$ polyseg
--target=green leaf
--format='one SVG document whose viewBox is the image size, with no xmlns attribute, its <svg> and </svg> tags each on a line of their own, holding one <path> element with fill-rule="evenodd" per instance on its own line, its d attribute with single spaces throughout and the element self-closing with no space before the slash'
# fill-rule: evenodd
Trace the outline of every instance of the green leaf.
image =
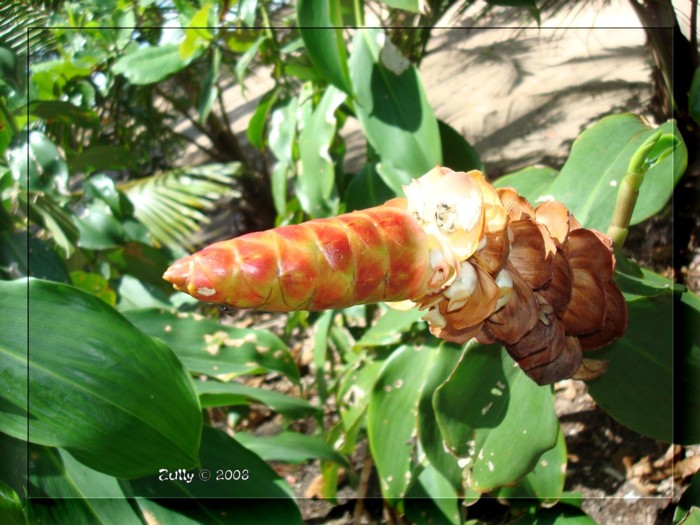
<svg viewBox="0 0 700 525">
<path fill-rule="evenodd" d="M 432 465 L 428 465 L 419 475 L 416 483 L 411 487 L 403 503 L 406 516 L 414 523 L 420 525 L 462 525 L 460 504 L 457 493 L 451 484 Z"/>
<path fill-rule="evenodd" d="M 266 373 L 270 371 L 280 372 L 296 384 L 300 383 L 299 371 L 285 344 L 277 337 L 269 331 L 230 327 L 214 321 L 157 309 L 142 309 L 123 312 L 125 317 L 146 334 L 163 340 L 172 348 L 189 372 L 209 375 Z"/>
<path fill-rule="evenodd" d="M 21 501 L 17 493 L 0 479 L 0 515 L 6 525 L 27 525 L 28 521 Z"/>
<path fill-rule="evenodd" d="M 91 273 L 80 271 L 75 271 L 70 274 L 72 284 L 77 288 L 93 295 L 97 297 L 113 307 L 116 305 L 116 292 L 110 287 L 109 283 L 105 278 L 98 274 Z"/>
<path fill-rule="evenodd" d="M 394 8 L 409 11 L 416 13 L 421 13 L 421 5 L 423 10 L 425 10 L 426 6 L 422 0 L 382 0 L 382 3 Z"/>
<path fill-rule="evenodd" d="M 524 514 L 519 518 L 509 523 L 509 525 L 600 525 L 578 508 L 574 506 L 565 504 L 559 504 L 552 508 L 539 509 L 533 514 L 528 513 Z"/>
<path fill-rule="evenodd" d="M 215 47 L 212 51 L 211 63 L 203 82 L 199 98 L 198 109 L 198 121 L 201 125 L 205 123 L 211 111 L 212 106 L 218 95 L 218 88 L 216 84 L 219 74 L 219 69 L 221 58 L 221 53 L 219 48 Z"/>
<path fill-rule="evenodd" d="M 87 204 L 81 214 L 74 219 L 80 232 L 79 245 L 83 248 L 100 250 L 118 247 L 125 242 L 123 225 L 114 216 L 109 206 L 104 201 L 94 201 Z"/>
<path fill-rule="evenodd" d="M 426 313 L 416 308 L 405 311 L 388 308 L 382 316 L 377 322 L 364 332 L 361 338 L 357 341 L 356 346 L 360 347 L 369 346 L 384 346 L 397 343 L 401 340 L 403 332 L 408 331 L 412 326 L 416 322 Z"/>
<path fill-rule="evenodd" d="M 25 131 L 15 136 L 7 153 L 9 167 L 14 179 L 19 182 L 21 188 L 57 195 L 67 193 L 67 189 L 69 174 L 65 160 L 54 143 L 40 131 Z"/>
<path fill-rule="evenodd" d="M 299 30 L 307 50 L 315 66 L 326 78 L 332 84 L 347 94 L 352 96 L 352 90 L 348 66 L 347 53 L 343 36 L 340 0 L 298 0 L 297 5 L 297 17 Z"/>
<path fill-rule="evenodd" d="M 133 207 L 131 203 L 125 195 L 117 189 L 112 179 L 106 175 L 102 174 L 98 174 L 89 178 L 84 184 L 83 187 L 86 194 L 94 198 L 100 199 L 106 203 L 116 217 L 126 218 L 133 213 Z"/>
<path fill-rule="evenodd" d="M 638 117 L 630 114 L 607 116 L 581 134 L 574 143 L 571 153 L 560 174 L 546 190 L 547 194 L 566 205 L 584 226 L 605 232 L 610 223 L 619 185 L 626 174 L 628 164 L 633 154 L 645 140 L 659 129 L 666 133 L 673 133 L 681 141 L 675 152 L 654 166 L 646 173 L 630 224 L 636 224 L 658 213 L 666 204 L 672 195 L 675 185 L 687 166 L 687 151 L 674 122 L 670 121 L 655 129 L 651 128 Z"/>
<path fill-rule="evenodd" d="M 689 486 L 685 491 L 679 502 L 674 514 L 673 525 L 696 525 L 700 519 L 700 474 L 696 472 L 691 481 Z"/>
<path fill-rule="evenodd" d="M 303 127 L 300 133 L 298 142 L 300 151 L 301 171 L 296 180 L 296 194 L 304 211 L 314 218 L 332 216 L 337 214 L 337 200 L 333 196 L 335 177 L 335 166 L 329 154 L 329 149 L 335 135 L 336 125 L 335 111 L 346 98 L 346 94 L 331 86 L 326 89 L 320 101 L 307 121 L 300 123 Z M 306 103 L 311 105 L 311 100 Z"/>
<path fill-rule="evenodd" d="M 99 119 L 97 114 L 93 110 L 79 107 L 67 101 L 53 100 L 33 100 L 28 107 L 21 108 L 17 110 L 17 114 L 23 114 L 27 111 L 32 115 L 39 117 L 49 124 L 58 123 L 69 125 L 75 125 L 85 127 L 93 127 L 98 124 Z"/>
<path fill-rule="evenodd" d="M 414 473 L 415 462 L 414 458 L 417 453 L 417 433 L 418 407 L 423 386 L 429 374 L 436 356 L 435 348 L 426 345 L 403 346 L 393 352 L 385 363 L 380 376 L 372 389 L 367 414 L 367 430 L 372 454 L 378 471 L 382 493 L 385 499 L 393 501 L 403 497 L 410 486 Z"/>
<path fill-rule="evenodd" d="M 201 468 L 190 472 L 195 475 L 190 483 L 182 481 L 161 481 L 155 476 L 131 481 L 130 484 L 135 494 L 142 497 L 157 498 L 157 507 L 152 502 L 138 499 L 138 504 L 146 511 L 156 510 L 155 515 L 163 515 L 168 517 L 158 523 L 176 524 L 185 523 L 228 524 L 232 523 L 281 524 L 303 524 L 299 510 L 294 501 L 291 489 L 260 457 L 248 450 L 224 432 L 205 426 L 203 430 L 200 457 Z M 210 477 L 202 475 L 205 468 Z M 162 498 L 179 498 L 170 501 Z M 256 501 L 260 501 L 263 505 L 256 505 Z M 232 477 L 237 473 L 238 480 Z M 179 510 L 179 517 L 174 511 Z"/>
<path fill-rule="evenodd" d="M 463 355 L 453 374 L 436 392 L 433 402 L 439 426 L 447 447 L 457 458 L 460 466 L 470 469 L 468 480 L 470 487 L 480 492 L 485 492 L 501 486 L 513 483 L 532 470 L 540 454 L 556 445 L 558 427 L 551 389 L 538 386 L 515 365 L 503 348 L 493 345 L 488 346 L 472 344 Z"/>
<path fill-rule="evenodd" d="M 397 195 L 402 193 L 401 185 L 407 183 L 406 178 L 415 177 L 423 174 L 442 162 L 440 138 L 437 121 L 423 89 L 418 72 L 405 58 L 401 57 L 384 32 L 378 29 L 361 29 L 356 31 L 353 51 L 350 61 L 350 73 L 356 98 L 355 111 L 369 142 L 381 157 L 381 164 L 386 169 L 378 169 L 386 183 Z"/>
<path fill-rule="evenodd" d="M 98 171 L 115 170 L 120 170 L 131 166 L 133 159 L 133 153 L 129 151 L 123 146 L 116 144 L 100 145 L 89 147 L 83 150 L 78 154 L 69 159 L 69 166 L 72 173 L 81 173 L 90 174 Z"/>
<path fill-rule="evenodd" d="M 459 346 L 442 342 L 438 348 L 434 363 L 422 391 L 418 408 L 418 436 L 422 447 L 430 463 L 453 488 L 467 498 L 471 497 L 478 499 L 480 493 L 472 493 L 469 487 L 464 487 L 462 471 L 455 457 L 447 451 L 438 424 L 434 406 L 434 398 L 438 387 L 446 381 L 455 369 L 463 353 L 463 349 Z"/>
<path fill-rule="evenodd" d="M 700 67 L 695 70 L 692 81 L 689 96 L 689 112 L 694 121 L 700 125 Z"/>
<path fill-rule="evenodd" d="M 47 242 L 28 235 L 27 231 L 17 232 L 7 232 L 0 234 L 0 274 L 6 279 L 14 279 L 30 275 L 39 278 L 60 282 L 69 283 L 70 281 L 64 260 L 56 252 Z"/>
<path fill-rule="evenodd" d="M 203 408 L 237 405 L 245 405 L 253 403 L 262 403 L 274 411 L 293 419 L 320 414 L 320 409 L 311 405 L 308 401 L 297 397 L 288 396 L 274 391 L 246 386 L 232 381 L 224 382 L 210 381 L 196 382 L 196 387 Z"/>
<path fill-rule="evenodd" d="M 639 298 L 628 303 L 629 320 L 626 334 L 603 350 L 586 353 L 588 358 L 608 360 L 608 370 L 598 378 L 588 382 L 589 393 L 599 406 L 619 422 L 638 433 L 669 443 L 674 442 L 673 427 L 673 392 L 674 388 L 673 367 L 673 293 L 669 288 L 655 296 Z"/>
<path fill-rule="evenodd" d="M 560 172 L 551 168 L 542 166 L 543 167 L 528 167 L 498 178 L 493 184 L 496 188 L 513 187 L 522 196 L 535 206 L 546 200 L 547 191 Z"/>
<path fill-rule="evenodd" d="M 134 215 L 158 241 L 172 248 L 191 247 L 191 236 L 209 222 L 209 218 L 200 210 L 214 210 L 216 200 L 234 198 L 240 196 L 240 192 L 236 189 L 236 178 L 241 175 L 242 169 L 240 162 L 209 164 L 188 168 L 177 168 L 143 179 L 131 182 L 122 188 L 134 207 Z"/>
<path fill-rule="evenodd" d="M 300 463 L 315 459 L 320 459 L 331 461 L 347 468 L 349 464 L 346 458 L 326 443 L 322 437 L 306 435 L 288 431 L 272 436 L 259 437 L 245 432 L 236 432 L 235 437 L 238 442 L 267 461 L 279 461 L 287 463 Z"/>
<path fill-rule="evenodd" d="M 20 407 L 25 403 L 27 367 L 29 366 L 29 390 L 31 394 L 29 437 L 33 443 L 63 447 L 84 464 L 98 471 L 125 478 L 140 476 L 157 471 L 161 467 L 186 467 L 196 464 L 201 425 L 201 415 L 191 380 L 171 350 L 140 332 L 113 309 L 96 297 L 66 285 L 31 279 L 0 283 L 4 300 L 0 308 L 2 367 L 2 389 L 11 403 Z M 27 312 L 26 293 L 29 289 L 29 344 L 32 352 L 27 356 L 27 334 L 21 335 Z"/>
<path fill-rule="evenodd" d="M 43 227 L 52 235 L 54 241 L 66 259 L 70 257 L 75 249 L 75 245 L 78 240 L 80 235 L 79 228 L 76 224 L 76 217 L 71 214 L 58 205 L 53 198 L 48 195 L 39 193 L 31 193 L 28 195 L 22 191 L 19 195 L 19 201 L 27 205 L 27 210 L 30 220 Z"/>
<path fill-rule="evenodd" d="M 442 120 L 438 120 L 443 161 L 444 165 L 456 171 L 464 171 L 477 170 L 485 172 L 485 168 L 476 150 L 464 138 L 458 131 Z"/>
<path fill-rule="evenodd" d="M 364 209 L 379 205 L 396 196 L 389 186 L 383 181 L 378 172 L 376 164 L 366 164 L 359 173 L 352 178 L 347 188 L 345 198 L 347 212 Z"/>
<path fill-rule="evenodd" d="M 269 37 L 265 34 L 261 34 L 257 39 L 243 54 L 236 63 L 235 70 L 236 76 L 243 89 L 243 83 L 248 66 L 255 57 L 260 47 Z"/>
<path fill-rule="evenodd" d="M 377 360 L 368 361 L 360 360 L 347 369 L 338 389 L 337 398 L 342 400 L 339 409 L 345 433 L 350 434 L 359 425 L 365 412 L 370 399 L 370 394 L 381 372 L 384 362 Z"/>
<path fill-rule="evenodd" d="M 196 57 L 196 53 L 190 55 L 187 59 L 183 59 L 180 54 L 180 46 L 176 44 L 166 44 L 162 46 L 139 48 L 123 56 L 113 64 L 112 69 L 113 74 L 123 74 L 133 85 L 147 85 L 156 83 L 183 69 Z"/>
<path fill-rule="evenodd" d="M 38 498 L 52 498 L 52 508 L 39 508 L 32 505 L 32 511 L 45 518 L 45 522 L 60 523 L 110 523 L 141 524 L 140 512 L 132 507 L 126 498 L 129 494 L 116 478 L 101 473 L 84 466 L 64 451 L 47 447 L 33 446 L 31 450 L 32 459 L 29 480 L 29 488 L 30 496 Z M 71 501 L 71 505 L 62 505 L 64 499 Z"/>
<path fill-rule="evenodd" d="M 210 26 L 209 20 L 209 16 L 211 8 L 211 2 L 207 1 L 202 4 L 200 9 L 192 16 L 185 29 L 185 37 L 179 47 L 179 55 L 182 60 L 191 60 L 194 54 L 202 48 L 205 47 L 212 38 L 211 32 L 207 26 Z"/>
<path fill-rule="evenodd" d="M 535 468 L 515 485 L 510 487 L 504 487 L 498 491 L 498 498 L 512 500 L 514 505 L 518 504 L 517 499 L 523 499 L 530 500 L 534 498 L 540 500 L 542 505 L 553 506 L 562 496 L 565 480 L 567 457 L 567 450 L 563 432 L 560 427 L 558 434 L 557 443 L 553 448 L 543 453 L 538 460 Z"/>
<path fill-rule="evenodd" d="M 298 98 L 290 97 L 279 102 L 271 114 L 269 128 L 268 140 L 270 148 L 277 160 L 273 169 L 272 178 L 272 192 L 276 210 L 279 215 L 284 215 L 286 211 L 287 193 L 287 178 L 294 173 L 294 164 L 293 147 L 296 137 Z"/>
<path fill-rule="evenodd" d="M 680 296 L 680 301 L 676 300 L 674 307 L 675 323 L 680 329 L 676 335 L 676 343 L 680 349 L 680 365 L 676 370 L 676 384 L 679 376 L 681 381 L 680 394 L 676 399 L 680 401 L 676 403 L 676 432 L 674 441 L 684 444 L 695 444 L 700 443 L 700 422 L 696 416 L 700 411 L 700 298 L 690 291 L 686 291 Z"/>
<path fill-rule="evenodd" d="M 263 95 L 249 123 L 246 134 L 251 144 L 260 150 L 264 149 L 264 134 L 267 118 L 280 93 L 280 88 L 276 86 Z"/>
</svg>

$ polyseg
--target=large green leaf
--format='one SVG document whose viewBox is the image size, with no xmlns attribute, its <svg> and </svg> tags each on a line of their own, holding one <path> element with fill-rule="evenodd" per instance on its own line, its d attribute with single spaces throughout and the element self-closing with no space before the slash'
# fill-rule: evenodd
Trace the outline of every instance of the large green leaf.
<svg viewBox="0 0 700 525">
<path fill-rule="evenodd" d="M 430 373 L 437 353 L 434 346 L 416 344 L 415 346 L 403 346 L 393 352 L 385 364 L 380 375 L 371 392 L 367 415 L 367 427 L 369 442 L 379 475 L 382 492 L 386 500 L 395 500 L 404 496 L 412 481 L 418 447 L 417 431 L 418 409 L 423 386 Z"/>
<path fill-rule="evenodd" d="M 440 120 L 438 122 L 441 142 L 442 146 L 442 155 L 444 165 L 456 171 L 464 171 L 477 170 L 485 172 L 485 168 L 478 154 L 469 142 L 456 130 L 444 121 Z"/>
<path fill-rule="evenodd" d="M 66 285 L 31 279 L 0 283 L 3 297 L 0 313 L 1 350 L 5 355 L 0 376 L 3 394 L 11 404 L 20 408 L 26 401 L 27 389 L 30 395 L 29 416 L 29 440 L 35 443 L 63 447 L 84 464 L 98 471 L 125 478 L 151 473 L 162 467 L 183 467 L 196 465 L 201 425 L 200 409 L 191 380 L 170 349 L 140 332 L 113 309 L 96 297 Z M 27 326 L 27 288 L 29 292 L 29 354 L 26 347 L 27 337 L 21 337 L 21 328 Z"/>
<path fill-rule="evenodd" d="M 63 194 L 67 192 L 69 174 L 65 160 L 54 143 L 42 131 L 24 131 L 15 137 L 7 153 L 8 164 L 14 179 L 18 181 L 22 188 L 54 194 Z"/>
<path fill-rule="evenodd" d="M 661 441 L 674 442 L 673 427 L 673 392 L 674 388 L 673 363 L 673 293 L 669 288 L 657 295 L 639 298 L 628 303 L 629 321 L 626 334 L 603 350 L 588 353 L 586 357 L 608 360 L 608 370 L 598 378 L 588 383 L 589 392 L 598 405 L 619 422 L 639 433 Z"/>
<path fill-rule="evenodd" d="M 443 477 L 441 473 L 431 465 L 428 465 L 420 474 L 410 489 L 403 503 L 406 515 L 414 523 L 418 525 L 462 525 L 460 502 L 457 493 L 451 483 Z"/>
<path fill-rule="evenodd" d="M 300 463 L 314 459 L 321 459 L 334 462 L 343 466 L 349 467 L 347 459 L 326 442 L 322 437 L 306 435 L 295 432 L 285 432 L 272 436 L 256 436 L 249 433 L 237 432 L 235 436 L 236 440 L 248 449 L 257 454 L 266 461 L 280 461 L 288 463 Z"/>
<path fill-rule="evenodd" d="M 307 50 L 316 68 L 321 71 L 328 81 L 347 94 L 352 95 L 352 90 L 348 68 L 347 53 L 343 36 L 340 0 L 298 0 L 297 5 L 297 18 L 300 32 Z"/>
<path fill-rule="evenodd" d="M 162 46 L 139 48 L 123 56 L 112 65 L 112 72 L 116 74 L 122 74 L 134 85 L 146 85 L 158 82 L 183 69 L 196 57 L 197 53 L 192 54 L 186 58 L 181 57 L 179 44 L 166 44 Z"/>
<path fill-rule="evenodd" d="M 279 413 L 291 418 L 300 418 L 320 414 L 320 409 L 312 405 L 303 398 L 289 396 L 275 391 L 247 386 L 233 381 L 224 382 L 208 380 L 196 383 L 196 389 L 200 397 L 201 405 L 205 408 L 238 405 L 245 405 L 253 403 L 260 403 Z"/>
<path fill-rule="evenodd" d="M 676 326 L 681 327 L 677 334 L 677 343 L 680 348 L 681 357 L 679 366 L 676 360 L 676 382 L 680 374 L 681 386 L 680 403 L 676 403 L 676 432 L 674 441 L 686 444 L 695 444 L 700 443 L 700 420 L 697 416 L 700 412 L 700 298 L 689 290 L 681 294 L 680 301 L 676 299 L 674 311 Z"/>
<path fill-rule="evenodd" d="M 353 176 L 347 188 L 345 196 L 345 203 L 347 212 L 364 209 L 380 205 L 392 198 L 395 197 L 395 193 L 386 184 L 382 179 L 377 171 L 376 163 L 372 163 L 365 165 L 359 173 Z"/>
<path fill-rule="evenodd" d="M 488 346 L 473 344 L 463 356 L 450 378 L 437 390 L 433 402 L 438 423 L 447 447 L 457 458 L 460 466 L 469 469 L 468 482 L 472 489 L 482 492 L 513 483 L 532 470 L 541 454 L 556 444 L 558 428 L 551 389 L 537 386 L 515 365 L 503 348 L 493 345 Z"/>
<path fill-rule="evenodd" d="M 560 427 L 556 446 L 543 453 L 538 460 L 535 468 L 515 485 L 510 487 L 504 487 L 498 491 L 498 497 L 511 500 L 536 498 L 541 500 L 542 504 L 548 506 L 554 505 L 561 497 L 564 486 L 566 474 L 567 450 L 563 432 Z M 513 501 L 513 505 L 517 505 L 518 501 Z"/>
<path fill-rule="evenodd" d="M 191 482 L 167 479 L 162 482 L 163 472 L 157 473 L 151 476 L 131 481 L 130 485 L 137 496 L 150 497 L 203 498 L 233 498 L 252 499 L 261 498 L 280 499 L 289 516 L 279 515 L 277 523 L 296 523 L 300 521 L 299 512 L 294 503 L 291 489 L 262 459 L 222 431 L 206 426 L 203 430 L 199 461 L 201 467 L 187 472 L 194 475 Z M 247 522 L 236 518 L 234 522 Z M 230 477 L 226 471 L 231 471 Z M 235 471 L 239 471 L 234 478 Z"/>
<path fill-rule="evenodd" d="M 412 177 L 416 177 L 428 171 L 442 161 L 440 137 L 437 121 L 423 89 L 418 72 L 396 49 L 381 29 L 358 29 L 355 34 L 353 51 L 350 60 L 350 73 L 356 97 L 355 111 L 369 142 L 381 157 L 380 173 L 389 187 L 397 194 L 402 194 L 401 186 L 408 183 Z"/>
<path fill-rule="evenodd" d="M 80 463 L 64 451 L 47 447 L 33 446 L 31 450 L 32 461 L 28 487 L 30 497 L 39 498 L 52 498 L 52 506 L 31 506 L 34 516 L 40 516 L 48 523 L 110 523 L 141 524 L 140 512 L 132 507 L 126 499 L 130 494 L 129 487 L 121 485 L 119 480 L 91 469 Z M 68 499 L 70 503 L 64 502 Z"/>
<path fill-rule="evenodd" d="M 300 382 L 299 371 L 285 344 L 271 332 L 262 330 L 235 328 L 210 320 L 160 309 L 151 308 L 126 311 L 124 315 L 137 327 L 148 335 L 162 339 L 172 348 L 189 372 L 211 375 L 264 373 L 275 370 L 283 374 L 296 383 Z"/>
<path fill-rule="evenodd" d="M 427 7 L 425 3 L 421 0 L 383 0 L 383 4 L 384 3 L 389 6 L 394 8 L 401 9 L 409 11 L 416 13 L 420 13 L 422 8 L 424 11 Z"/>
<path fill-rule="evenodd" d="M 619 185 L 625 176 L 630 159 L 643 142 L 659 129 L 666 133 L 673 133 L 680 142 L 674 153 L 649 169 L 642 184 L 631 222 L 635 224 L 658 213 L 669 200 L 675 185 L 687 166 L 687 151 L 674 122 L 670 121 L 655 129 L 650 127 L 639 117 L 628 113 L 604 118 L 582 133 L 575 142 L 570 155 L 560 174 L 545 191 L 544 197 L 551 196 L 565 204 L 584 226 L 605 232 L 610 223 Z"/>
<path fill-rule="evenodd" d="M 301 171 L 296 181 L 296 194 L 305 212 L 314 218 L 331 216 L 337 214 L 337 198 L 333 198 L 335 175 L 335 166 L 329 154 L 329 148 L 334 138 L 336 126 L 335 110 L 346 98 L 345 94 L 331 85 L 326 90 L 320 101 L 308 120 L 299 123 L 303 126 L 298 140 L 301 164 Z"/>
<path fill-rule="evenodd" d="M 524 197 L 534 205 L 536 205 L 543 201 L 543 197 L 547 194 L 547 190 L 552 184 L 559 173 L 558 171 L 548 167 L 542 166 L 536 167 L 528 167 L 498 178 L 493 184 L 496 188 L 511 187 L 516 189 L 520 195 Z"/>
<path fill-rule="evenodd" d="M 401 340 L 403 332 L 408 331 L 414 323 L 418 321 L 426 313 L 416 308 L 405 311 L 387 308 L 386 312 L 380 318 L 377 322 L 364 332 L 361 338 L 357 341 L 356 345 L 360 347 L 365 346 L 383 346 L 397 343 Z"/>
<path fill-rule="evenodd" d="M 27 525 L 28 521 L 21 501 L 16 491 L 15 491 L 0 479 L 0 516 L 2 516 L 5 524 L 8 525 Z"/>
</svg>

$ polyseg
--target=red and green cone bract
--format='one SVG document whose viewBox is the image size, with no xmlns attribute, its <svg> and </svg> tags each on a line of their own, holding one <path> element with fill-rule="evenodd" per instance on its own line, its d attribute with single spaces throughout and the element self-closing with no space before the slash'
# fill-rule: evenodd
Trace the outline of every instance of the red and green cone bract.
<svg viewBox="0 0 700 525">
<path fill-rule="evenodd" d="M 511 188 L 495 189 L 479 171 L 457 172 L 438 166 L 404 188 L 406 196 L 371 209 L 250 234 L 214 244 L 175 263 L 163 276 L 177 288 L 203 301 L 219 303 L 236 308 L 253 308 L 271 311 L 318 310 L 385 301 L 398 308 L 421 307 L 434 335 L 459 344 L 474 338 L 481 343 L 501 342 L 521 368 L 540 385 L 575 376 L 590 377 L 601 371 L 582 365 L 583 352 L 603 347 L 624 333 L 627 322 L 627 305 L 612 279 L 615 262 L 610 239 L 600 232 L 583 228 L 562 204 L 551 200 L 535 208 Z"/>
</svg>

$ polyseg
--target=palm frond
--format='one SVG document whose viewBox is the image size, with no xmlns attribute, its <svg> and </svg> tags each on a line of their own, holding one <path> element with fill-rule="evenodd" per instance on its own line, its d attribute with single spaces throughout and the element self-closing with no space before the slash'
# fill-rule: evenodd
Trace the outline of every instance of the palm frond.
<svg viewBox="0 0 700 525">
<path fill-rule="evenodd" d="M 204 212 L 214 209 L 216 200 L 240 197 L 241 193 L 237 188 L 237 178 L 241 173 L 241 164 L 237 162 L 222 164 L 212 164 L 189 168 L 178 168 L 143 179 L 132 181 L 121 187 L 134 206 L 134 215 L 150 232 L 157 241 L 169 247 L 179 247 L 193 249 L 192 236 L 211 221 Z"/>
<path fill-rule="evenodd" d="M 30 55 L 34 57 L 55 49 L 56 44 L 54 36 L 47 28 L 51 23 L 51 14 L 46 8 L 15 0 L 11 0 L 7 2 L 0 2 L 0 19 L 3 23 L 0 27 L 0 45 L 10 49 L 18 56 Z"/>
</svg>

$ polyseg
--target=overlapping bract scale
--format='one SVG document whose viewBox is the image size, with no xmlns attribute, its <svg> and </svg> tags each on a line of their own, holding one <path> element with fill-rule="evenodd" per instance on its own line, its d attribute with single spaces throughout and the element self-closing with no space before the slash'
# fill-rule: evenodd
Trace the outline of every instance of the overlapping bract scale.
<svg viewBox="0 0 700 525">
<path fill-rule="evenodd" d="M 581 366 L 583 352 L 605 346 L 624 333 L 627 322 L 627 307 L 621 293 L 612 280 L 615 262 L 610 239 L 600 232 L 582 228 L 563 204 L 554 201 L 544 202 L 535 208 L 512 188 L 493 189 L 478 171 L 458 175 L 473 180 L 483 193 L 484 224 L 476 250 L 466 258 L 457 257 L 453 281 L 459 282 L 461 272 L 470 264 L 474 269 L 468 271 L 480 277 L 470 296 L 461 298 L 460 309 L 449 308 L 455 297 L 449 286 L 416 300 L 419 305 L 430 310 L 426 317 L 435 336 L 462 344 L 474 337 L 482 343 L 501 342 L 526 373 L 539 384 L 547 384 L 576 375 Z M 456 174 L 442 167 L 438 173 L 455 178 Z M 590 366 L 580 374 L 590 379 Z M 604 367 L 597 367 L 598 374 Z"/>
</svg>

